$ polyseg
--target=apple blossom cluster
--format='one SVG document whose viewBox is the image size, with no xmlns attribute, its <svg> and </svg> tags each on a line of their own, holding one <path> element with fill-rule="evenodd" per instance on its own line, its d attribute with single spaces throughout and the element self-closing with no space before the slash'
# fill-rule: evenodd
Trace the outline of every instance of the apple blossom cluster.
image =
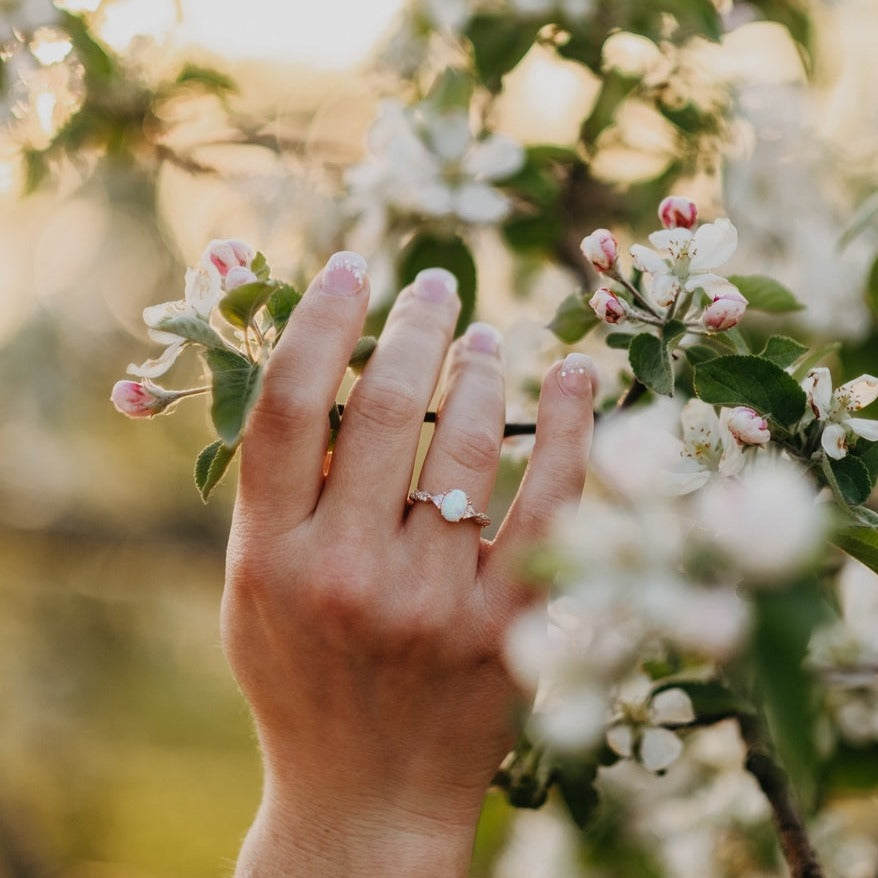
<svg viewBox="0 0 878 878">
<path fill-rule="evenodd" d="M 596 270 L 610 280 L 612 284 L 598 287 L 588 303 L 602 321 L 613 325 L 625 321 L 661 324 L 672 318 L 681 320 L 689 332 L 720 332 L 738 325 L 749 303 L 735 285 L 714 271 L 731 257 L 737 247 L 737 233 L 733 224 L 724 218 L 696 227 L 697 208 L 693 201 L 677 196 L 668 196 L 661 203 L 657 212 L 664 228 L 648 236 L 654 249 L 638 244 L 629 248 L 633 264 L 644 275 L 643 289 L 638 289 L 623 276 L 620 270 L 618 241 L 608 229 L 597 229 L 582 240 L 580 249 Z"/>
<path fill-rule="evenodd" d="M 765 419 L 746 407 L 722 408 L 719 414 L 708 404 L 693 398 L 681 409 L 673 400 L 660 400 L 641 411 L 617 414 L 598 425 L 591 465 L 601 489 L 584 498 L 579 509 L 565 509 L 557 518 L 547 550 L 557 565 L 557 594 L 550 606 L 548 630 L 541 611 L 524 615 L 512 628 L 507 644 L 508 662 L 520 681 L 537 691 L 532 733 L 562 752 L 582 752 L 604 741 L 618 757 L 635 759 L 650 771 L 664 771 L 684 749 L 677 732 L 697 722 L 686 689 L 645 678 L 640 668 L 645 655 L 661 661 L 666 649 L 689 656 L 702 675 L 734 657 L 745 644 L 751 614 L 746 588 L 769 589 L 806 567 L 826 532 L 827 520 L 811 482 L 798 464 L 770 450 Z M 675 415 L 683 425 L 680 439 L 671 434 Z M 692 557 L 700 558 L 697 570 L 688 566 Z"/>
<path fill-rule="evenodd" d="M 380 210 L 382 224 L 392 213 L 413 214 L 423 217 L 453 217 L 470 224 L 496 223 L 507 215 L 510 207 L 509 199 L 493 184 L 519 171 L 526 158 L 522 146 L 510 137 L 495 133 L 480 137 L 473 135 L 467 111 L 461 107 L 442 107 L 427 99 L 410 108 L 396 99 L 385 99 L 380 105 L 378 115 L 368 133 L 369 158 L 347 170 L 346 179 L 349 189 L 349 207 L 355 212 L 371 215 Z"/>
</svg>

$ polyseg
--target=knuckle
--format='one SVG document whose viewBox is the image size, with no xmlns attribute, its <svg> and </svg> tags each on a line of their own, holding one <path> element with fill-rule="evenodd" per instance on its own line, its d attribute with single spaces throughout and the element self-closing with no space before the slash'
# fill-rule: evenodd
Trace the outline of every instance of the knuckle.
<svg viewBox="0 0 878 878">
<path fill-rule="evenodd" d="M 449 445 L 447 450 L 450 457 L 455 464 L 470 471 L 479 472 L 490 469 L 496 466 L 500 455 L 501 446 L 500 439 L 494 432 L 486 428 L 470 427 L 460 428 L 455 434 L 453 441 Z"/>
<path fill-rule="evenodd" d="M 423 415 L 416 392 L 410 384 L 390 376 L 377 376 L 372 376 L 358 384 L 352 401 L 358 416 L 383 428 L 401 429 L 414 421 L 420 420 Z"/>
<path fill-rule="evenodd" d="M 250 429 L 260 433 L 271 439 L 282 439 L 292 435 L 307 425 L 315 423 L 317 419 L 326 417 L 323 404 L 310 392 L 309 388 L 293 382 L 275 382 L 266 383 L 251 415 Z"/>
</svg>

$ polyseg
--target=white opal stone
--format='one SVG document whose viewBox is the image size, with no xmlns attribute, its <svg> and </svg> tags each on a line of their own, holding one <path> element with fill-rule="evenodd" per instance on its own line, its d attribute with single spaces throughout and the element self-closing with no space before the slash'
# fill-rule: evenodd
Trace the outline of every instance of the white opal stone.
<svg viewBox="0 0 878 878">
<path fill-rule="evenodd" d="M 453 489 L 444 495 L 440 507 L 440 513 L 444 519 L 450 522 L 457 522 L 462 518 L 466 511 L 468 504 L 467 496 L 463 490 L 459 489 Z"/>
</svg>

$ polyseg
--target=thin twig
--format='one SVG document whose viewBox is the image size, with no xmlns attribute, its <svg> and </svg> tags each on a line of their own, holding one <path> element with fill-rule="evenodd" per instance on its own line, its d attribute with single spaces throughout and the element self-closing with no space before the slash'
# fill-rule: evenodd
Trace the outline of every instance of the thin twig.
<svg viewBox="0 0 878 878">
<path fill-rule="evenodd" d="M 738 721 L 747 750 L 745 766 L 756 780 L 771 806 L 774 822 L 779 834 L 780 847 L 790 870 L 791 878 L 825 878 L 825 874 L 819 862 L 815 851 L 810 842 L 804 822 L 799 812 L 787 774 L 774 759 L 764 739 L 764 734 L 759 720 L 753 717 L 739 716 Z"/>
</svg>

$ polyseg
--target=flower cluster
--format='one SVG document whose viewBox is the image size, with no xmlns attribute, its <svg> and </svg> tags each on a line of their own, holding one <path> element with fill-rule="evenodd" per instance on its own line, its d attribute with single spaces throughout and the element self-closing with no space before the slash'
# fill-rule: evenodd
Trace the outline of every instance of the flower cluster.
<svg viewBox="0 0 878 878">
<path fill-rule="evenodd" d="M 619 243 L 608 229 L 598 229 L 583 239 L 580 249 L 596 270 L 616 282 L 614 286 L 601 286 L 588 302 L 600 319 L 613 325 L 627 319 L 654 324 L 672 317 L 682 320 L 688 330 L 724 331 L 738 325 L 749 303 L 735 285 L 714 271 L 731 257 L 737 247 L 737 232 L 730 220 L 722 218 L 694 229 L 697 217 L 697 206 L 688 199 L 670 195 L 661 202 L 658 213 L 664 228 L 651 234 L 649 239 L 654 249 L 638 244 L 629 248 L 633 264 L 646 278 L 642 289 L 635 288 L 619 271 Z"/>
<path fill-rule="evenodd" d="M 822 424 L 821 445 L 827 455 L 836 460 L 844 458 L 848 452 L 851 434 L 872 441 L 878 441 L 878 420 L 851 417 L 852 413 L 857 412 L 878 398 L 878 378 L 865 374 L 840 386 L 833 391 L 830 371 L 824 367 L 811 369 L 802 383 L 809 403 L 809 412 L 806 416 L 806 422 L 816 420 Z"/>
</svg>

